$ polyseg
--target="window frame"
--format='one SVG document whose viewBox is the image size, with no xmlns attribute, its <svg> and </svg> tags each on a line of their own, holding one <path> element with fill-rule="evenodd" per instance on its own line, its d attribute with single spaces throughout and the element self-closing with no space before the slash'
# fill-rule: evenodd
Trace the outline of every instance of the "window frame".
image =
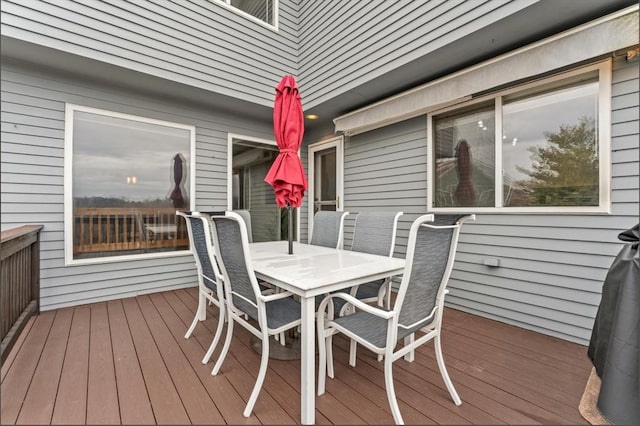
<svg viewBox="0 0 640 426">
<path fill-rule="evenodd" d="M 194 210 L 196 205 L 195 178 L 196 153 L 195 144 L 196 130 L 195 126 L 161 120 L 113 111 L 84 106 L 79 104 L 65 103 L 64 159 L 64 242 L 65 266 L 100 264 L 116 262 L 170 257 L 192 255 L 191 249 L 127 255 L 94 257 L 82 259 L 74 259 L 73 254 L 73 140 L 74 115 L 76 111 L 135 121 L 186 130 L 190 132 L 189 193 L 189 210 Z"/>
<path fill-rule="evenodd" d="M 216 3 L 228 9 L 241 16 L 249 19 L 273 31 L 278 32 L 279 30 L 279 0 L 273 0 L 273 11 L 274 15 L 273 19 L 275 23 L 271 24 L 256 17 L 230 4 L 231 0 L 212 0 Z"/>
<path fill-rule="evenodd" d="M 528 82 L 492 92 L 487 94 L 472 98 L 472 100 L 430 112 L 427 116 L 427 211 L 438 213 L 458 213 L 535 214 L 611 214 L 611 90 L 612 68 L 611 58 L 607 60 L 579 67 L 550 76 L 537 78 Z M 599 84 L 597 121 L 598 127 L 599 183 L 599 206 L 543 206 L 505 207 L 501 205 L 503 197 L 502 156 L 502 144 L 500 138 L 502 134 L 502 97 L 534 88 L 539 87 L 561 80 L 585 74 L 597 70 Z M 433 120 L 435 116 L 484 102 L 494 100 L 495 112 L 495 138 L 494 142 L 495 156 L 495 205 L 491 207 L 435 207 L 434 187 L 435 155 Z"/>
</svg>

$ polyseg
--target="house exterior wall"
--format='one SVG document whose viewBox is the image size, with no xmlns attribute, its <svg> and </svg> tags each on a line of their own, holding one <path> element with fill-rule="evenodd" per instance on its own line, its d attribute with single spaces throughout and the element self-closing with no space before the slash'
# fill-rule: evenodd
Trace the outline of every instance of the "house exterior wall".
<svg viewBox="0 0 640 426">
<path fill-rule="evenodd" d="M 81 0 L 63 0 L 52 2 L 36 0 L 24 1 L 2 0 L 2 35 L 169 80 L 217 93 L 264 105 L 271 105 L 273 101 L 273 88 L 284 73 L 297 74 L 297 3 L 285 0 L 279 1 L 279 30 L 275 31 L 251 20 L 213 1 L 206 0 L 190 1 L 138 0 L 133 2 Z"/>
<path fill-rule="evenodd" d="M 356 9 L 350 2 L 300 2 L 300 84 L 307 104 L 315 105 L 346 92 L 364 83 L 434 51 L 535 3 L 537 1 L 499 1 L 430 0 L 411 2 L 396 2 L 380 1 L 360 2 Z M 452 53 L 449 59 L 457 60 Z"/>
<path fill-rule="evenodd" d="M 47 310 L 65 306 L 132 296 L 137 294 L 197 285 L 197 280 L 193 256 L 189 253 L 162 258 L 81 265 L 65 266 L 64 251 L 64 131 L 66 102 L 91 107 L 196 126 L 196 208 L 200 210 L 224 210 L 227 206 L 227 133 L 238 133 L 261 138 L 271 137 L 272 130 L 270 121 L 262 122 L 161 98 L 155 98 L 114 87 L 102 86 L 65 75 L 39 71 L 22 65 L 3 62 L 1 87 L 2 125 L 1 216 L 3 229 L 30 223 L 44 224 L 41 234 L 41 309 Z"/>
<path fill-rule="evenodd" d="M 221 96 L 263 106 L 272 106 L 274 85 L 286 72 L 297 76 L 305 107 L 339 97 L 362 100 L 361 87 L 418 59 L 439 52 L 456 42 L 541 2 L 518 0 L 389 2 L 384 1 L 359 2 L 357 9 L 348 2 L 279 0 L 279 31 L 273 31 L 209 0 L 180 1 L 140 0 L 132 2 L 79 0 L 39 1 L 2 0 L 2 36 L 85 58 L 96 64 L 107 64 L 199 90 L 206 97 Z M 208 106 L 165 97 L 161 83 L 151 95 L 95 80 L 80 69 L 72 76 L 42 66 L 2 60 L 2 229 L 27 223 L 43 224 L 41 264 L 42 309 L 48 309 L 196 285 L 192 255 L 64 267 L 64 102 L 196 126 L 196 209 L 217 210 L 227 207 L 227 132 L 272 140 L 270 116 L 262 121 Z M 621 246 L 616 234 L 638 222 L 639 116 L 638 62 L 614 62 L 612 102 L 612 215 L 538 215 L 484 214 L 463 229 L 451 282 L 450 306 L 582 343 L 588 340 L 605 274 Z M 426 117 L 420 116 L 345 139 L 344 209 L 353 212 L 374 209 L 402 210 L 395 255 L 405 254 L 409 227 L 413 219 L 426 211 L 427 183 Z M 307 168 L 307 145 L 334 135 L 331 122 L 306 134 L 300 156 Z M 307 241 L 307 197 L 300 211 L 300 240 Z M 490 269 L 481 262 L 487 256 L 501 258 L 501 267 Z M 345 247 L 350 247 L 353 218 L 346 220 Z M 505 38 L 518 36 L 517 32 L 505 32 Z"/>
<path fill-rule="evenodd" d="M 449 287 L 451 292 L 447 299 L 449 306 L 584 344 L 588 342 L 601 295 L 601 288 L 607 272 L 622 245 L 617 238 L 618 233 L 636 224 L 639 216 L 639 92 L 638 60 L 614 62 L 612 94 L 612 215 L 559 215 L 479 214 L 476 222 L 467 224 L 463 228 Z M 427 121 L 424 115 L 376 130 L 345 138 L 345 211 L 356 212 L 368 209 L 404 211 L 400 220 L 395 256 L 404 256 L 411 222 L 426 209 L 427 177 Z M 500 268 L 491 268 L 482 263 L 486 257 L 500 257 Z M 351 245 L 352 222 L 346 221 L 345 248 Z"/>
</svg>

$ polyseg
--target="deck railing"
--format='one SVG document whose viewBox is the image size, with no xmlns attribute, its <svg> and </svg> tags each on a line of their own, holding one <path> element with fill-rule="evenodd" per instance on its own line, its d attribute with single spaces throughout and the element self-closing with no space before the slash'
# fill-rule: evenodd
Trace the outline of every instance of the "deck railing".
<svg viewBox="0 0 640 426">
<path fill-rule="evenodd" d="M 175 208 L 144 208 L 83 207 L 74 209 L 74 256 L 79 256 L 100 253 L 129 252 L 145 252 L 181 248 L 188 248 L 189 243 L 187 229 L 183 219 L 175 214 Z"/>
<path fill-rule="evenodd" d="M 39 235 L 43 225 L 24 225 L 24 226 L 1 232 L 1 245 L 0 249 L 1 265 L 0 297 L 1 303 L 0 324 L 1 342 L 0 357 L 3 362 L 29 319 L 33 315 L 39 313 L 40 285 L 40 258 Z"/>
</svg>

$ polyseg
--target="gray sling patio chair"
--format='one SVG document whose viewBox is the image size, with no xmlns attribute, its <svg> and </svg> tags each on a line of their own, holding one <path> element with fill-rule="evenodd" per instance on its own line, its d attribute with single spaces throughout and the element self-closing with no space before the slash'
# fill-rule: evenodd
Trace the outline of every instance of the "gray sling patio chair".
<svg viewBox="0 0 640 426">
<path fill-rule="evenodd" d="M 392 309 L 388 310 L 367 304 L 346 293 L 332 293 L 321 302 L 317 317 L 319 353 L 318 396 L 325 392 L 326 374 L 334 378 L 332 339 L 334 334 L 341 333 L 378 354 L 384 355 L 385 386 L 394 421 L 398 424 L 404 423 L 396 399 L 392 373 L 393 362 L 404 356 L 407 361 L 411 359 L 415 348 L 433 339 L 438 367 L 448 390 L 455 404 L 460 405 L 461 401 L 448 375 L 443 358 L 440 339 L 441 327 L 447 283 L 452 269 L 461 225 L 466 221 L 475 219 L 474 215 L 462 216 L 426 214 L 416 219 L 410 229 L 405 268 L 397 296 Z M 327 309 L 334 298 L 342 298 L 356 306 L 357 312 L 331 319 L 332 309 Z M 397 343 L 404 338 L 404 345 L 396 349 Z M 425 333 L 414 339 L 415 332 Z"/>
<path fill-rule="evenodd" d="M 357 215 L 355 222 L 355 226 L 351 250 L 354 251 L 392 257 L 394 250 L 398 219 L 404 213 L 400 212 L 362 212 Z M 383 306 L 383 299 L 386 295 L 386 307 L 390 306 L 391 286 L 391 278 L 383 279 L 358 286 L 354 296 L 364 302 L 377 302 L 378 306 Z M 354 295 L 355 288 L 350 294 Z"/>
<path fill-rule="evenodd" d="M 344 219 L 350 212 L 338 211 L 319 211 L 314 214 L 312 233 L 309 244 L 334 248 L 342 248 L 343 242 L 343 235 Z"/>
<path fill-rule="evenodd" d="M 206 320 L 207 301 L 219 308 L 219 315 L 217 327 L 211 344 L 202 360 L 203 365 L 208 362 L 220 338 L 226 317 L 226 310 L 224 300 L 223 276 L 220 272 L 215 259 L 210 227 L 208 220 L 197 212 L 176 211 L 176 215 L 183 217 L 187 225 L 191 251 L 194 255 L 198 277 L 198 307 L 194 318 L 184 337 L 188 340 L 199 321 Z"/>
<path fill-rule="evenodd" d="M 251 243 L 253 242 L 252 228 L 251 215 L 249 210 L 244 209 L 240 209 L 238 210 L 233 210 L 233 212 L 239 214 L 237 215 L 241 216 L 245 223 L 247 230 L 248 242 Z"/>
<path fill-rule="evenodd" d="M 232 211 L 239 215 L 244 221 L 247 231 L 248 242 L 253 244 L 252 228 L 252 224 L 250 211 L 245 209 L 238 209 Z M 280 341 L 281 345 L 286 346 L 286 337 L 284 331 L 281 334 L 274 337 L 276 341 Z M 263 285 L 265 283 L 260 283 L 260 286 L 263 293 L 266 291 L 280 291 L 277 288 L 273 289 Z"/>
<path fill-rule="evenodd" d="M 301 323 L 301 312 L 300 303 L 292 298 L 291 293 L 283 291 L 266 295 L 262 294 L 251 264 L 246 226 L 237 213 L 228 212 L 223 216 L 210 216 L 215 246 L 224 279 L 228 319 L 227 336 L 220 356 L 212 371 L 212 375 L 218 375 L 230 345 L 234 324 L 238 323 L 261 340 L 262 349 L 260 366 L 256 382 L 243 414 L 246 418 L 250 416 L 265 378 L 269 357 L 269 337 L 296 327 Z M 247 314 L 250 320 L 244 319 Z"/>
</svg>

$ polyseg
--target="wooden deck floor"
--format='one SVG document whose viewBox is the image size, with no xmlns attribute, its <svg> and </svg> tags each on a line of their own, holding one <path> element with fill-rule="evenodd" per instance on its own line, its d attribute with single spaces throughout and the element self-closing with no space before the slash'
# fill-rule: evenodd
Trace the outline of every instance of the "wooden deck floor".
<svg viewBox="0 0 640 426">
<path fill-rule="evenodd" d="M 197 304 L 197 289 L 187 289 L 45 312 L 31 320 L 1 370 L 1 424 L 299 424 L 299 361 L 270 361 L 265 383 L 252 416 L 244 419 L 242 412 L 255 380 L 260 358 L 249 346 L 250 334 L 237 326 L 230 352 L 219 376 L 210 376 L 213 363 L 202 365 L 200 361 L 211 340 L 217 319 L 215 308 L 210 308 L 207 320 L 197 326 L 194 336 L 186 341 L 183 337 Z M 415 363 L 397 361 L 394 365 L 395 384 L 401 410 L 407 424 L 587 424 L 578 411 L 578 405 L 591 369 L 585 347 L 454 310 L 445 311 L 443 339 L 444 356 L 452 379 L 463 401 L 457 408 L 450 399 L 437 369 L 431 343 L 417 351 Z M 357 368 L 348 367 L 347 341 L 335 339 L 336 379 L 328 379 L 326 395 L 316 398 L 316 420 L 318 424 L 393 424 L 385 393 L 382 365 L 367 350 L 359 349 Z"/>
</svg>

